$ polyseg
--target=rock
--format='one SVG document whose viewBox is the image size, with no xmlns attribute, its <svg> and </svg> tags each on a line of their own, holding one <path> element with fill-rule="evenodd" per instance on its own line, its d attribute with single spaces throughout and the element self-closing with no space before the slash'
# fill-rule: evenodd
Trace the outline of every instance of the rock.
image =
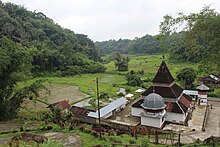
<svg viewBox="0 0 220 147">
<path fill-rule="evenodd" d="M 12 138 L 10 142 L 13 143 L 18 144 L 20 140 L 21 141 L 27 142 L 34 141 L 32 142 L 43 143 L 46 139 L 47 141 L 47 138 L 43 136 L 39 135 L 32 134 L 26 133 L 22 133 L 19 135 L 17 135 Z"/>
<path fill-rule="evenodd" d="M 48 138 L 48 139 L 60 141 L 61 139 L 61 144 L 62 144 L 66 147 L 80 147 L 82 146 L 80 137 L 78 135 L 71 133 L 54 132 L 53 132 L 47 132 L 49 133 L 45 133 L 44 136 Z"/>
</svg>

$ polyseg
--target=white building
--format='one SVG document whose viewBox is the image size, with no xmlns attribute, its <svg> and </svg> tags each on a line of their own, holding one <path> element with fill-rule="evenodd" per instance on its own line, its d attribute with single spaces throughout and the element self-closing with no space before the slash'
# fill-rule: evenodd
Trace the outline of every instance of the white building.
<svg viewBox="0 0 220 147">
<path fill-rule="evenodd" d="M 155 93 L 152 93 L 150 94 L 144 98 L 143 103 L 141 105 L 142 108 L 138 112 L 141 118 L 141 125 L 144 125 L 153 127 L 158 128 L 162 128 L 165 122 L 165 118 L 166 110 L 165 111 L 166 104 L 165 106 L 163 98 L 159 95 Z"/>
<path fill-rule="evenodd" d="M 206 85 L 202 84 L 200 85 L 196 88 L 198 90 L 183 90 L 183 94 L 184 93 L 190 96 L 195 100 L 199 102 L 197 103 L 200 105 L 207 105 L 208 101 L 207 99 L 207 95 L 210 90 Z"/>
<path fill-rule="evenodd" d="M 192 97 L 193 99 L 193 100 L 197 101 L 198 97 L 198 91 L 194 90 L 183 90 L 183 93 Z"/>
<path fill-rule="evenodd" d="M 135 94 L 127 93 L 129 94 L 125 95 L 125 98 L 129 99 L 130 101 L 134 95 Z"/>
<path fill-rule="evenodd" d="M 122 98 L 117 99 L 113 101 L 106 106 L 100 109 L 100 118 L 102 118 L 106 119 L 110 117 L 116 113 L 116 112 L 121 110 L 121 109 L 125 108 L 126 104 L 128 100 L 126 98 L 122 97 Z M 99 118 L 98 114 L 98 110 L 95 112 L 89 112 L 88 115 L 90 117 Z"/>
<path fill-rule="evenodd" d="M 207 95 L 210 89 L 206 86 L 206 85 L 203 84 L 199 85 L 196 89 L 198 90 L 198 94 L 199 104 L 202 105 L 207 105 L 208 101 L 207 100 Z"/>
</svg>

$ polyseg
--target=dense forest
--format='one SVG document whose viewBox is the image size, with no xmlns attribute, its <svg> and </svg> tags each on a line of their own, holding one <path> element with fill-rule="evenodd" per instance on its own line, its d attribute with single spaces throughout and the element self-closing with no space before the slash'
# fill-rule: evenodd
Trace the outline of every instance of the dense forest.
<svg viewBox="0 0 220 147">
<path fill-rule="evenodd" d="M 99 42 L 95 42 L 95 45 L 96 47 L 100 52 L 103 55 L 111 54 L 112 52 L 116 52 L 124 54 L 150 54 L 161 53 L 162 51 L 159 46 L 159 43 L 157 39 L 157 36 L 146 35 L 138 39 L 137 37 L 133 40 L 126 39 L 112 40 Z"/>
<path fill-rule="evenodd" d="M 163 44 L 161 49 L 169 51 L 171 58 L 178 60 L 187 61 L 199 62 L 200 66 L 199 67 L 200 71 L 209 73 L 214 72 L 218 74 L 220 73 L 220 59 L 219 61 L 220 53 L 220 13 L 212 9 L 208 6 L 204 6 L 204 8 L 198 13 L 192 13 L 188 15 L 181 13 L 176 17 L 173 17 L 169 15 L 164 16 L 164 20 L 160 26 L 160 44 Z M 182 24 L 187 24 L 182 31 L 178 33 L 176 30 L 180 29 Z"/>
<path fill-rule="evenodd" d="M 4 3 L 0 1 L 0 38 L 5 37 L 11 41 L 22 46 L 26 48 L 32 58 L 31 63 L 32 64 L 31 69 L 32 73 L 37 73 L 45 71 L 61 71 L 61 75 L 73 75 L 77 73 L 87 73 L 102 72 L 106 69 L 104 67 L 100 62 L 101 58 L 98 52 L 95 48 L 93 41 L 83 34 L 77 34 L 70 30 L 62 28 L 62 27 L 55 23 L 49 18 L 40 12 L 32 12 L 27 10 L 23 6 L 19 6 L 11 3 Z M 2 59 L 3 54 L 0 54 Z"/>
</svg>

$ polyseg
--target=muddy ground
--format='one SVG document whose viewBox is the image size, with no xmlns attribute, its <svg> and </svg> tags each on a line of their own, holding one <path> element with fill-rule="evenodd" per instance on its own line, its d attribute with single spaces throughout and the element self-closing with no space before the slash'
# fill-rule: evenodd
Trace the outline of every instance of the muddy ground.
<svg viewBox="0 0 220 147">
<path fill-rule="evenodd" d="M 40 92 L 40 100 L 44 101 L 49 104 L 57 102 L 64 100 L 68 100 L 70 104 L 80 100 L 84 98 L 88 97 L 88 95 L 80 91 L 77 86 L 72 85 L 60 84 L 53 84 L 47 87 L 49 88 L 50 93 L 49 93 L 45 91 Z M 23 107 L 24 109 L 22 110 L 41 110 L 46 109 L 47 105 L 42 103 L 38 101 L 26 100 L 24 103 Z"/>
</svg>

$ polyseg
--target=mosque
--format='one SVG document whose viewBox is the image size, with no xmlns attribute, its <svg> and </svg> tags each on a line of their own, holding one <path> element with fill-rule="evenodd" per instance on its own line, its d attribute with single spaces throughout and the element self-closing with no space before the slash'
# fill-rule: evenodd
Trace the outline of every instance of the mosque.
<svg viewBox="0 0 220 147">
<path fill-rule="evenodd" d="M 183 94 L 183 89 L 176 84 L 174 79 L 171 74 L 164 60 L 163 60 L 158 70 L 156 75 L 153 80 L 153 84 L 147 90 L 142 93 L 141 98 L 140 100 L 136 102 L 132 105 L 131 112 L 132 116 L 140 117 L 141 119 L 141 125 L 143 125 L 156 128 L 163 128 L 166 122 L 184 125 L 186 125 L 188 121 L 188 116 L 191 111 L 191 101 L 192 101 L 191 97 L 184 93 Z"/>
</svg>

